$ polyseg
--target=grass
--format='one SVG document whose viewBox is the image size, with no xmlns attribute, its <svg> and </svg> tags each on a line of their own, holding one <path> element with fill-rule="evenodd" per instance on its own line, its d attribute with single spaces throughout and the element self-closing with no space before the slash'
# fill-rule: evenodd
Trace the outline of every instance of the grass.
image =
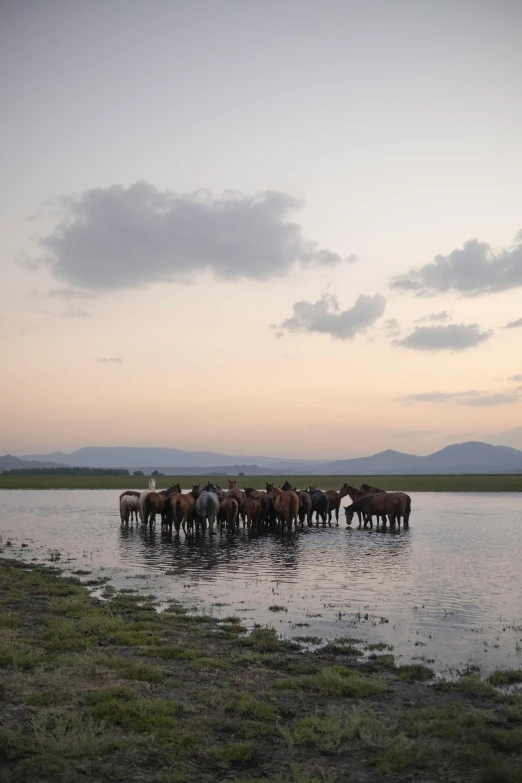
<svg viewBox="0 0 522 783">
<path fill-rule="evenodd" d="M 328 666 L 314 674 L 282 680 L 277 684 L 277 688 L 284 689 L 310 691 L 325 696 L 349 696 L 357 698 L 363 698 L 381 693 L 385 687 L 383 683 L 376 679 L 367 677 L 352 669 L 342 666 Z"/>
<path fill-rule="evenodd" d="M 432 670 L 418 665 L 396 666 L 393 656 L 380 644 L 363 660 L 352 659 L 342 667 L 336 651 L 304 652 L 269 628 L 257 628 L 239 638 L 227 628 L 242 628 L 236 619 L 225 618 L 226 633 L 219 618 L 189 616 L 175 603 L 170 612 L 155 613 L 153 597 L 115 590 L 103 606 L 98 606 L 77 579 L 60 577 L 54 569 L 0 560 L 0 669 L 0 783 L 74 783 L 81 780 L 115 783 L 136 779 L 143 783 L 210 783 L 215 780 L 233 780 L 237 783 L 339 783 L 346 779 L 377 781 L 408 779 L 424 783 L 445 783 L 450 780 L 474 783 L 521 783 L 522 723 L 522 695 L 497 690 L 521 681 L 519 670 L 502 670 L 483 680 L 473 672 L 454 682 L 428 683 Z M 336 641 L 345 652 L 359 642 L 348 637 Z"/>
<path fill-rule="evenodd" d="M 317 485 L 324 489 L 339 489 L 344 481 L 358 488 L 364 481 L 387 490 L 396 489 L 414 492 L 430 491 L 459 492 L 499 492 L 508 491 L 517 492 L 522 491 L 522 474 L 501 474 L 461 475 L 452 474 L 448 475 L 376 476 L 378 475 L 337 476 L 212 476 L 211 480 L 226 487 L 228 479 L 236 479 L 240 487 L 248 486 L 264 490 L 266 482 L 281 485 L 286 479 L 299 488 Z M 0 473 L 0 489 L 112 489 L 122 491 L 126 489 L 148 489 L 148 477 L 96 476 L 12 476 Z M 179 482 L 183 487 L 189 487 L 195 484 L 204 485 L 210 480 L 210 476 L 165 476 L 160 479 L 160 487 Z"/>
</svg>

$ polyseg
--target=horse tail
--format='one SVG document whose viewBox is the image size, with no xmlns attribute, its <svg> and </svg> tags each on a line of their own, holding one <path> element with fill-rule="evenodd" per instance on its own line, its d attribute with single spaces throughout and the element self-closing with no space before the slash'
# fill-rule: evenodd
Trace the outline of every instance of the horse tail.
<svg viewBox="0 0 522 783">
<path fill-rule="evenodd" d="M 120 500 L 120 518 L 122 525 L 124 521 L 123 500 L 123 496 Z"/>
<path fill-rule="evenodd" d="M 410 524 L 409 523 L 409 519 L 411 511 L 411 499 L 409 495 L 407 495 L 406 505 L 405 512 L 404 520 L 406 525 Z"/>
<path fill-rule="evenodd" d="M 185 512 L 182 506 L 182 504 L 178 498 L 172 501 L 172 507 L 173 507 L 176 531 L 179 532 L 180 527 L 183 521 L 185 516 Z"/>
</svg>

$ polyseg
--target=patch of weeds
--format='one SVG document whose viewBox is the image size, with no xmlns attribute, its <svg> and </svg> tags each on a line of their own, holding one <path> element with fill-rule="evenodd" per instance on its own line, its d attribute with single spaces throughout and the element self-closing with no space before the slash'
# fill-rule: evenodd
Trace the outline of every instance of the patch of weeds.
<svg viewBox="0 0 522 783">
<path fill-rule="evenodd" d="M 0 668 L 19 670 L 29 669 L 41 663 L 44 658 L 44 651 L 39 649 L 13 641 L 9 641 L 0 645 Z"/>
<path fill-rule="evenodd" d="M 217 766 L 224 767 L 228 767 L 235 764 L 248 764 L 253 761 L 255 754 L 255 745 L 251 742 L 238 742 L 225 745 L 217 745 L 213 746 L 208 749 L 208 755 Z"/>
<path fill-rule="evenodd" d="M 496 692 L 492 685 L 481 679 L 479 675 L 475 674 L 462 676 L 456 683 L 452 684 L 454 688 L 470 697 L 476 697 L 495 696 Z"/>
<path fill-rule="evenodd" d="M 26 703 L 32 706 L 38 707 L 42 707 L 56 705 L 68 701 L 72 699 L 72 693 L 64 688 L 59 688 L 42 689 L 33 694 L 26 699 Z"/>
<path fill-rule="evenodd" d="M 322 669 L 317 673 L 280 681 L 276 683 L 275 687 L 282 689 L 300 690 L 311 691 L 326 696 L 349 696 L 357 698 L 362 698 L 378 694 L 383 691 L 385 687 L 383 683 L 376 679 L 367 677 L 357 671 L 341 666 L 330 666 Z"/>
<path fill-rule="evenodd" d="M 337 779 L 337 775 L 334 770 L 316 769 L 312 772 L 297 765 L 290 765 L 290 773 L 279 772 L 271 779 L 271 783 L 336 783 Z M 267 778 L 240 778 L 236 777 L 233 783 L 266 783 Z"/>
<path fill-rule="evenodd" d="M 166 660 L 193 660 L 203 656 L 200 650 L 177 645 L 163 645 L 165 646 L 152 647 L 148 647 L 140 651 L 140 655 L 151 657 L 160 658 Z"/>
<path fill-rule="evenodd" d="M 390 773 L 399 772 L 416 763 L 418 759 L 418 750 L 412 742 L 402 734 L 396 737 L 391 745 L 381 753 L 375 755 L 370 759 L 378 771 L 385 773 Z"/>
<path fill-rule="evenodd" d="M 522 670 L 504 669 L 506 670 L 497 670 L 490 675 L 487 680 L 492 686 L 499 687 L 522 682 Z"/>
<path fill-rule="evenodd" d="M 131 689 L 124 686 L 113 686 L 115 687 L 105 688 L 93 691 L 89 691 L 84 694 L 85 703 L 91 706 L 96 705 L 115 700 L 129 701 L 136 698 L 136 693 Z"/>
<path fill-rule="evenodd" d="M 172 700 L 162 699 L 154 700 L 147 697 L 135 699 L 130 699 L 114 696 L 94 703 L 91 707 L 92 714 L 99 720 L 108 725 L 118 726 L 138 732 L 150 732 L 169 729 L 179 730 L 180 726 L 178 718 L 181 706 Z"/>
<path fill-rule="evenodd" d="M 190 665 L 192 669 L 201 670 L 227 670 L 232 668 L 232 664 L 228 660 L 205 657 L 199 657 L 191 661 Z"/>
<path fill-rule="evenodd" d="M 274 629 L 268 628 L 256 628 L 245 638 L 237 641 L 242 646 L 252 647 L 256 652 L 274 652 L 280 650 L 288 649 L 292 644 L 281 639 Z"/>
<path fill-rule="evenodd" d="M 393 645 L 391 645 L 381 642 L 377 643 L 367 645 L 367 650 L 372 651 L 381 651 L 387 650 L 392 651 L 393 649 Z"/>
<path fill-rule="evenodd" d="M 435 675 L 433 669 L 421 664 L 410 664 L 408 665 L 403 665 L 396 667 L 395 671 L 399 679 L 410 681 L 414 680 L 417 681 L 424 681 L 433 679 Z"/>
<path fill-rule="evenodd" d="M 363 655 L 363 651 L 351 643 L 340 638 L 330 642 L 324 647 L 322 651 L 330 654 L 339 655 L 345 655 L 353 657 L 359 657 Z"/>
<path fill-rule="evenodd" d="M 159 682 L 165 677 L 162 671 L 156 668 L 143 664 L 130 664 L 121 668 L 120 674 L 123 679 L 145 681 L 153 683 Z"/>
<path fill-rule="evenodd" d="M 371 673 L 375 673 L 383 671 L 394 671 L 396 668 L 394 655 L 390 654 L 379 655 L 372 653 L 367 660 L 361 664 L 361 668 L 364 672 Z"/>
<path fill-rule="evenodd" d="M 0 615 L 0 628 L 16 629 L 20 627 L 20 618 L 18 614 L 10 612 Z"/>
<path fill-rule="evenodd" d="M 93 572 L 92 571 L 80 569 L 78 569 L 72 572 L 72 573 L 77 576 L 86 576 L 91 574 Z"/>
<path fill-rule="evenodd" d="M 278 710 L 273 706 L 256 699 L 248 693 L 240 693 L 234 695 L 227 703 L 225 707 L 225 712 L 231 714 L 246 717 L 258 721 L 271 721 L 275 719 Z"/>
<path fill-rule="evenodd" d="M 286 607 L 287 606 L 274 604 L 275 605 L 271 605 L 268 607 L 269 611 L 276 613 L 279 612 L 288 612 L 288 608 Z"/>
<path fill-rule="evenodd" d="M 515 768 L 504 764 L 501 761 L 488 765 L 487 769 L 483 770 L 478 779 L 478 783 L 521 783 L 522 776 L 519 768 Z"/>
</svg>

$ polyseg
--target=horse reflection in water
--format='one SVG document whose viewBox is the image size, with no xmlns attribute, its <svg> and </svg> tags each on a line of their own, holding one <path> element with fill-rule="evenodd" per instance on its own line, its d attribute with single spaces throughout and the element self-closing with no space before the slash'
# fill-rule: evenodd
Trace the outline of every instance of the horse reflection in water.
<svg viewBox="0 0 522 783">
<path fill-rule="evenodd" d="M 343 573 L 343 580 L 358 579 L 360 574 L 375 574 L 380 569 L 387 571 L 407 570 L 407 562 L 402 557 L 409 554 L 411 542 L 409 531 L 400 529 L 383 538 L 377 533 L 362 536 L 350 528 L 308 527 L 290 533 L 279 528 L 240 529 L 235 535 L 212 536 L 190 535 L 178 539 L 166 529 L 162 531 L 142 526 L 137 528 L 120 527 L 119 544 L 125 556 L 146 566 L 150 573 L 174 569 L 191 580 L 218 581 L 225 580 L 223 586 L 227 599 L 237 601 L 245 583 L 260 580 L 288 582 L 315 581 L 319 584 L 330 579 L 332 573 Z"/>
</svg>

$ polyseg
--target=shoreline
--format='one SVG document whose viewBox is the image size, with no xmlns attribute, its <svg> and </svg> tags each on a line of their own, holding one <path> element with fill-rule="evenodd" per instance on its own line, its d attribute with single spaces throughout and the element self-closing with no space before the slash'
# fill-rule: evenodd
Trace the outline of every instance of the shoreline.
<svg viewBox="0 0 522 783">
<path fill-rule="evenodd" d="M 486 681 L 473 670 L 454 682 L 433 678 L 433 672 L 423 664 L 397 666 L 391 652 L 381 647 L 361 662 L 357 639 L 341 639 L 316 652 L 304 652 L 266 627 L 247 632 L 236 615 L 222 619 L 191 615 L 175 600 L 159 615 L 154 598 L 129 589 L 118 592 L 99 578 L 83 586 L 77 578 L 61 576 L 57 569 L 5 559 L 0 561 L 0 662 L 2 670 L 2 698 L 0 704 L 0 782 L 92 780 L 108 782 L 135 779 L 165 783 L 202 783 L 229 779 L 241 783 L 341 783 L 345 781 L 475 781 L 479 783 L 522 782 L 522 693 L 506 693 L 506 687 L 522 681 L 522 671 L 495 671 Z M 94 598 L 86 587 L 103 589 L 103 600 Z"/>
<path fill-rule="evenodd" d="M 292 484 L 300 488 L 317 485 L 323 489 L 339 489 L 344 482 L 358 487 L 363 483 L 368 483 L 386 490 L 401 490 L 407 492 L 522 492 L 522 474 L 479 474 L 415 475 L 363 475 L 352 476 L 315 476 L 311 475 L 283 476 L 238 476 L 226 475 L 198 476 L 178 475 L 157 477 L 158 488 L 165 487 L 179 482 L 183 488 L 189 488 L 194 484 L 204 485 L 210 482 L 218 483 L 226 489 L 228 480 L 236 480 L 239 487 L 250 487 L 264 490 L 266 482 L 278 485 L 287 480 Z M 95 489 L 112 489 L 122 491 L 126 489 L 144 490 L 148 488 L 148 476 L 131 476 L 12 475 L 0 474 L 0 489 L 76 489 L 80 490 Z"/>
</svg>

